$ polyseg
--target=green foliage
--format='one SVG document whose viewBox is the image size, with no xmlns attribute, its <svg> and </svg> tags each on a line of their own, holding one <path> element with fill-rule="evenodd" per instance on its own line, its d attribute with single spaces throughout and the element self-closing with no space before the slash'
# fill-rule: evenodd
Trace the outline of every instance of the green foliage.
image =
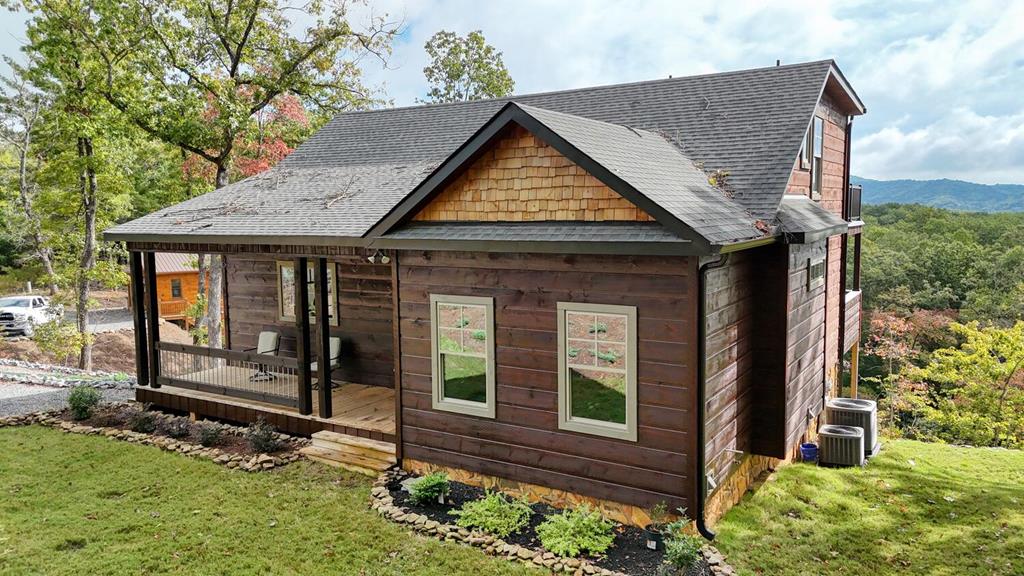
<svg viewBox="0 0 1024 576">
<path fill-rule="evenodd" d="M 503 538 L 514 532 L 518 531 L 527 525 L 533 512 L 526 498 L 517 500 L 509 498 L 498 492 L 488 492 L 482 499 L 465 503 L 461 508 L 450 513 L 458 517 L 457 525 L 467 528 L 476 528 Z"/>
<path fill-rule="evenodd" d="M 427 475 L 421 478 L 410 485 L 410 498 L 415 504 L 423 505 L 437 503 L 440 498 L 447 495 L 450 489 L 450 483 L 447 474 L 440 472 L 436 472 Z"/>
<path fill-rule="evenodd" d="M 166 434 L 171 438 L 180 439 L 187 437 L 191 434 L 191 425 L 186 419 L 173 419 L 167 426 L 165 430 Z"/>
<path fill-rule="evenodd" d="M 704 544 L 701 538 L 685 531 L 691 521 L 687 516 L 685 509 L 680 508 L 678 519 L 666 525 L 664 531 L 665 561 L 674 568 L 678 570 L 687 570 L 694 566 L 701 557 L 701 550 Z"/>
<path fill-rule="evenodd" d="M 246 433 L 246 437 L 253 450 L 259 453 L 269 453 L 277 451 L 281 448 L 281 442 L 275 427 L 261 418 L 249 425 Z"/>
<path fill-rule="evenodd" d="M 82 334 L 75 326 L 54 320 L 34 326 L 33 340 L 42 351 L 56 358 L 59 362 L 68 363 L 69 359 L 78 356 L 82 348 L 87 342 L 91 342 L 94 337 L 90 334 Z"/>
<path fill-rule="evenodd" d="M 463 38 L 452 32 L 442 30 L 430 38 L 424 46 L 432 62 L 423 71 L 429 85 L 428 102 L 453 102 L 502 97 L 511 94 L 514 88 L 514 83 L 503 62 L 502 54 L 492 46 L 487 44 L 481 31 L 473 31 Z"/>
<path fill-rule="evenodd" d="M 486 340 L 486 330 L 476 330 L 472 332 L 471 337 L 476 340 L 481 341 Z"/>
<path fill-rule="evenodd" d="M 584 505 L 551 516 L 537 527 L 537 533 L 544 548 L 560 556 L 575 557 L 581 554 L 596 555 L 603 554 L 614 542 L 613 524 L 602 518 L 599 512 Z"/>
<path fill-rule="evenodd" d="M 131 414 L 128 421 L 129 428 L 134 432 L 143 433 L 151 433 L 155 431 L 157 427 L 156 415 L 152 412 L 145 409 L 138 410 Z"/>
<path fill-rule="evenodd" d="M 212 422 L 205 422 L 199 425 L 199 440 L 201 445 L 205 447 L 210 447 L 218 445 L 221 441 L 223 434 L 223 428 L 219 424 Z"/>
<path fill-rule="evenodd" d="M 197 294 L 195 300 L 184 310 L 184 314 L 192 326 L 188 331 L 195 345 L 207 345 L 209 341 L 208 334 L 208 327 L 200 321 L 205 317 L 207 306 L 206 294 Z"/>
<path fill-rule="evenodd" d="M 88 418 L 92 415 L 93 411 L 102 399 L 102 394 L 91 386 L 76 386 L 69 394 L 67 401 L 73 420 L 83 420 Z"/>
</svg>

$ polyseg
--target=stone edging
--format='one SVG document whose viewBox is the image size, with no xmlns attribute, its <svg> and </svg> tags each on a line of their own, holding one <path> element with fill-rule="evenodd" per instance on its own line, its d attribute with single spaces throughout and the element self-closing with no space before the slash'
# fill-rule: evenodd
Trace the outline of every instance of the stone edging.
<svg viewBox="0 0 1024 576">
<path fill-rule="evenodd" d="M 292 444 L 293 450 L 277 455 L 261 454 L 247 456 L 223 451 L 215 447 L 206 447 L 168 437 L 122 429 L 75 424 L 59 417 L 60 411 L 34 413 L 0 418 L 0 428 L 18 426 L 39 425 L 64 431 L 70 433 L 101 436 L 143 445 L 155 446 L 163 450 L 174 452 L 193 457 L 211 460 L 215 463 L 229 468 L 250 472 L 269 470 L 287 465 L 302 458 L 295 444 L 306 444 L 303 440 L 281 434 L 282 439 Z M 244 433 L 244 428 L 223 424 L 218 424 L 227 433 L 238 436 Z M 154 413 L 157 417 L 172 418 L 172 416 Z"/>
<path fill-rule="evenodd" d="M 382 516 L 400 524 L 404 524 L 416 531 L 446 541 L 460 542 L 481 548 L 485 553 L 548 569 L 555 573 L 559 572 L 576 576 L 592 575 L 609 576 L 626 576 L 628 575 L 600 567 L 584 559 L 559 557 L 552 553 L 508 543 L 497 537 L 486 533 L 473 531 L 451 524 L 443 524 L 426 516 L 409 511 L 395 504 L 387 486 L 392 481 L 405 479 L 410 474 L 400 469 L 392 468 L 383 472 L 374 483 L 371 492 L 371 508 Z M 706 545 L 701 552 L 715 576 L 733 576 L 737 573 L 726 563 L 723 555 L 712 546 Z"/>
<path fill-rule="evenodd" d="M 46 374 L 8 372 L 0 372 L 0 379 L 27 384 L 35 384 L 61 388 L 66 388 L 84 385 L 100 389 L 131 389 L 135 387 L 136 377 L 127 374 L 98 371 L 88 371 L 63 366 L 43 364 L 34 362 L 5 358 L 0 358 L 0 367 L 9 367 L 45 371 Z"/>
</svg>

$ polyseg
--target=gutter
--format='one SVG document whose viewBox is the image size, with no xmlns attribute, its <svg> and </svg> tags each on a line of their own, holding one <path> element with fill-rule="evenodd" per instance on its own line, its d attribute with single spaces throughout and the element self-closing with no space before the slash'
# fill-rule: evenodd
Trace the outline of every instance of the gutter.
<svg viewBox="0 0 1024 576">
<path fill-rule="evenodd" d="M 697 446 L 696 503 L 696 527 L 701 536 L 710 541 L 714 541 L 715 533 L 706 525 L 705 514 L 707 477 L 706 470 L 706 432 L 705 428 L 706 410 L 706 349 L 707 327 L 706 318 L 707 272 L 726 266 L 730 255 L 726 254 L 714 260 L 701 264 L 698 271 L 699 295 L 697 316 L 699 324 L 697 359 Z"/>
</svg>

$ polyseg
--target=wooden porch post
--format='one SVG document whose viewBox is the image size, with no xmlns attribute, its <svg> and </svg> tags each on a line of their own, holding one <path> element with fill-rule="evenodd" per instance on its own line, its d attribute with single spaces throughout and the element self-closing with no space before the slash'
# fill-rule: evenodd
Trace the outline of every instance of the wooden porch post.
<svg viewBox="0 0 1024 576">
<path fill-rule="evenodd" d="M 855 342 L 851 349 L 850 386 L 851 384 L 850 398 L 858 398 L 859 360 L 859 342 Z"/>
<path fill-rule="evenodd" d="M 314 285 L 317 343 L 317 362 L 318 372 L 317 377 L 319 385 L 319 417 L 324 418 L 330 418 L 332 414 L 332 398 L 330 354 L 330 325 L 329 312 L 330 312 L 327 259 L 321 257 L 316 259 Z"/>
<path fill-rule="evenodd" d="M 394 367 L 395 424 L 395 447 L 397 460 L 400 464 L 403 458 L 402 439 L 402 359 L 400 322 L 401 318 L 400 309 L 399 278 L 399 253 L 396 249 L 391 256 L 392 323 Z"/>
<path fill-rule="evenodd" d="M 150 251 L 145 253 L 145 266 L 146 292 L 148 307 L 146 318 L 148 322 L 149 350 L 149 385 L 153 388 L 159 388 L 160 360 L 159 353 L 157 348 L 160 336 L 159 331 L 159 303 L 157 285 L 157 278 L 154 252 Z"/>
<path fill-rule="evenodd" d="M 307 258 L 299 257 L 294 260 L 294 271 L 296 338 L 296 347 L 298 390 L 298 410 L 301 415 L 308 415 L 312 413 L 312 384 L 310 370 L 311 356 L 310 352 L 309 317 L 309 306 L 307 282 Z"/>
<path fill-rule="evenodd" d="M 145 309 L 146 305 L 145 294 L 145 282 L 142 253 L 136 251 L 130 251 L 130 266 L 132 311 L 135 339 L 135 358 L 137 386 L 149 386 L 149 379 L 148 346 Z"/>
</svg>

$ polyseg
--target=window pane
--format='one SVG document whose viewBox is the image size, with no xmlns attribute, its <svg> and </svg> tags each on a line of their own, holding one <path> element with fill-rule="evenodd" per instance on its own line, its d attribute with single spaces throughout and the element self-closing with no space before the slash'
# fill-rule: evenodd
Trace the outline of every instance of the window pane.
<svg viewBox="0 0 1024 576">
<path fill-rule="evenodd" d="M 463 330 L 463 342 L 464 350 L 476 354 L 485 354 L 486 348 L 486 330 L 482 329 L 467 329 Z"/>
<path fill-rule="evenodd" d="M 571 365 L 591 366 L 595 365 L 596 351 L 596 343 L 592 340 L 569 340 L 566 350 L 567 359 L 567 363 Z"/>
<path fill-rule="evenodd" d="M 486 362 L 484 358 L 460 356 L 452 354 L 441 354 L 443 385 L 442 393 L 445 398 L 463 400 L 483 403 L 486 402 Z"/>
<path fill-rule="evenodd" d="M 823 121 L 820 117 L 815 117 L 814 122 L 814 147 L 813 151 L 815 157 L 821 157 L 823 149 Z"/>
<path fill-rule="evenodd" d="M 566 312 L 567 338 L 593 338 L 591 331 L 595 322 L 595 315 L 582 313 L 570 312 Z"/>
<path fill-rule="evenodd" d="M 281 316 L 294 316 L 294 271 L 292 265 L 283 265 L 279 267 L 280 273 L 280 312 Z"/>
<path fill-rule="evenodd" d="M 604 341 L 625 342 L 626 338 L 626 333 L 627 317 L 623 315 L 597 315 L 595 322 L 595 335 L 598 340 Z"/>
<path fill-rule="evenodd" d="M 483 306 L 465 305 L 462 308 L 462 317 L 461 322 L 464 328 L 471 331 L 484 330 L 486 326 L 485 317 L 486 311 Z"/>
<path fill-rule="evenodd" d="M 438 349 L 441 352 L 461 352 L 464 350 L 462 341 L 463 337 L 463 330 L 452 328 L 440 328 L 438 332 L 439 336 Z"/>
<path fill-rule="evenodd" d="M 462 307 L 458 305 L 446 304 L 437 304 L 438 318 L 439 327 L 448 327 L 461 328 L 463 323 L 462 316 Z"/>
<path fill-rule="evenodd" d="M 602 342 L 598 344 L 597 355 L 597 366 L 607 368 L 624 369 L 625 361 L 626 349 L 624 344 Z"/>
<path fill-rule="evenodd" d="M 626 423 L 625 374 L 592 370 L 569 368 L 571 417 L 589 419 L 622 424 Z"/>
</svg>

